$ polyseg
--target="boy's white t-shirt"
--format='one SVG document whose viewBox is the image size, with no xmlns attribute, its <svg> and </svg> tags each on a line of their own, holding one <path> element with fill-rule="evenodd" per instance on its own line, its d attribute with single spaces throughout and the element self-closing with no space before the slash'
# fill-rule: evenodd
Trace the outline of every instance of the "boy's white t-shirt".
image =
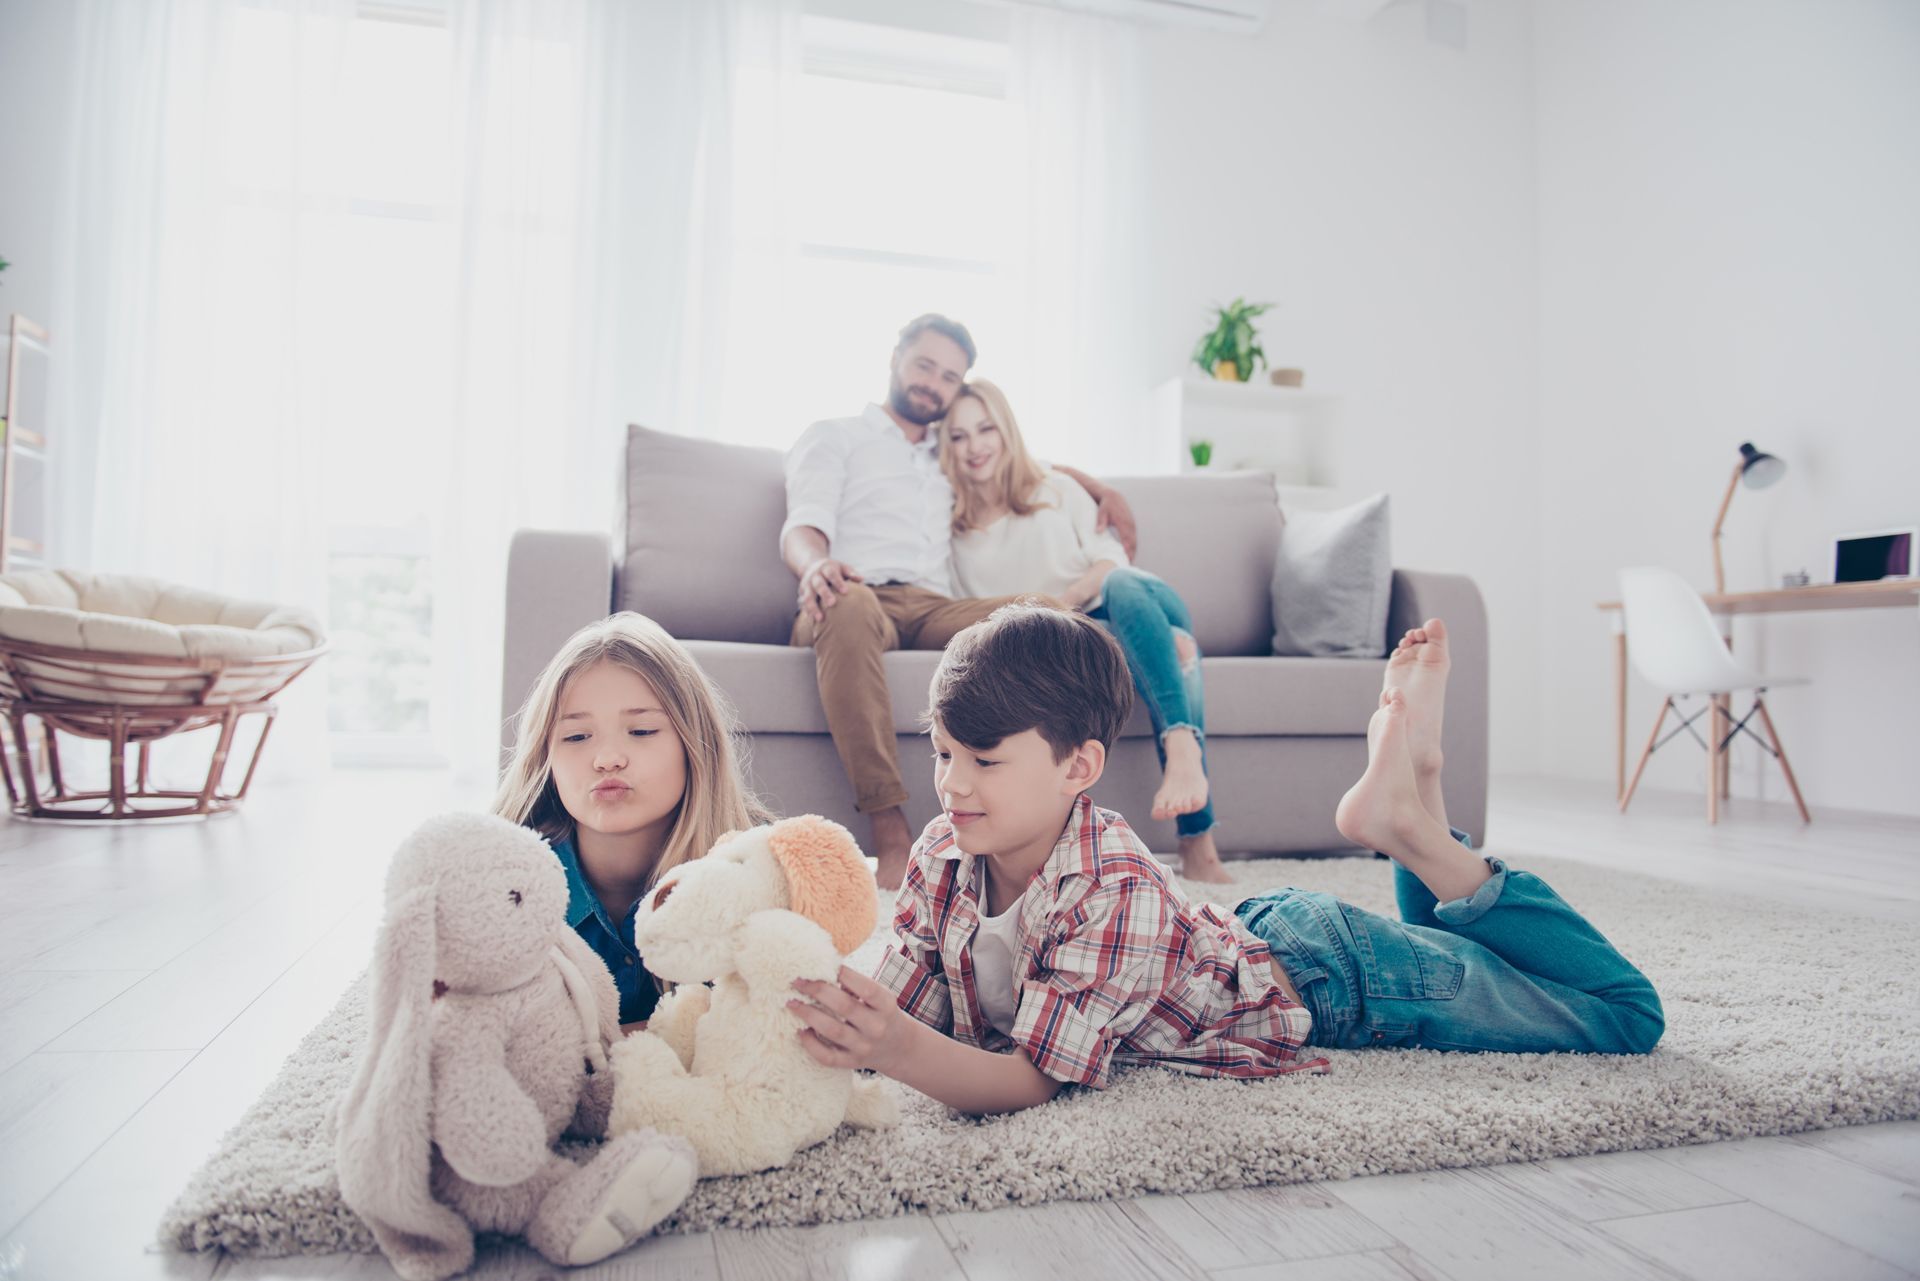
<svg viewBox="0 0 1920 1281">
<path fill-rule="evenodd" d="M 989 916 L 982 910 L 972 948 L 975 986 L 983 1018 L 1004 1034 L 1011 1036 L 1015 1025 L 1018 987 L 1012 970 L 1020 952 L 1020 900 L 1016 902 L 1000 916 Z"/>
</svg>

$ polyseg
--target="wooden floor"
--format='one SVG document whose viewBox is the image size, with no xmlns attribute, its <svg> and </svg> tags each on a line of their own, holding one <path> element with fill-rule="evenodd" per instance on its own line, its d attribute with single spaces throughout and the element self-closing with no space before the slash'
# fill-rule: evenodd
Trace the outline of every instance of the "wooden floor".
<svg viewBox="0 0 1920 1281">
<path fill-rule="evenodd" d="M 243 814 L 211 822 L 114 830 L 0 822 L 0 1279 L 391 1277 L 377 1255 L 241 1261 L 157 1252 L 149 1242 L 162 1209 L 366 960 L 378 911 L 378 881 L 393 844 L 420 815 L 480 800 L 433 776 L 344 772 L 311 784 L 257 794 Z M 1681 1149 L 1271 1189 L 898 1219 L 794 1231 L 726 1232 L 653 1241 L 583 1277 L 1141 1278 L 1492 1279 L 1506 1277 L 1878 1278 L 1920 1275 L 1920 1122 Z M 1495 786 L 1488 846 L 1497 853 L 1555 853 L 1673 878 L 1920 922 L 1920 820 L 1819 811 L 1806 829 L 1788 807 L 1735 802 L 1731 818 L 1708 830 L 1701 799 L 1644 792 L 1622 819 L 1598 786 L 1511 779 Z M 484 1271 L 491 1276 L 547 1276 L 552 1271 L 527 1256 L 507 1256 Z M 1920 979 L 1889 975 L 1911 1001 Z"/>
</svg>

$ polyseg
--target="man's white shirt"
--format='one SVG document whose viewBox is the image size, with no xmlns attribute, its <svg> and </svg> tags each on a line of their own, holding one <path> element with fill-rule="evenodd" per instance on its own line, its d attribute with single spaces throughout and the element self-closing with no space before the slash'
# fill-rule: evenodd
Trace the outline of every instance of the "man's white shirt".
<svg viewBox="0 0 1920 1281">
<path fill-rule="evenodd" d="M 830 555 L 856 569 L 870 586 L 890 581 L 912 584 L 949 596 L 952 590 L 949 563 L 953 493 L 939 463 L 937 435 L 931 426 L 919 445 L 912 444 L 883 407 L 871 403 L 860 416 L 815 422 L 785 456 L 787 517 L 781 531 L 781 544 L 792 529 L 806 525 L 821 530 L 829 540 Z"/>
</svg>

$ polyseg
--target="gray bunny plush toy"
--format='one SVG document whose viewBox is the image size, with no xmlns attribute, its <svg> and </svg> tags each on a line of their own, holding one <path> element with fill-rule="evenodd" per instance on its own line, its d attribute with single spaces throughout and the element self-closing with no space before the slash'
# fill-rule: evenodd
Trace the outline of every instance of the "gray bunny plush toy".
<svg viewBox="0 0 1920 1281">
<path fill-rule="evenodd" d="M 635 1242 L 680 1205 L 697 1177 L 696 1159 L 686 1141 L 642 1130 L 609 1140 L 586 1164 L 575 1164 L 554 1150 L 563 1131 L 590 1138 L 603 1134 L 613 1092 L 606 1048 L 620 1037 L 617 993 L 606 967 L 565 922 L 568 888 L 561 865 L 538 835 L 495 816 L 454 813 L 425 822 L 396 852 L 386 882 L 386 913 L 374 954 L 369 1038 L 337 1113 L 336 1157 L 342 1200 L 364 1220 L 397 1273 L 409 1281 L 441 1281 L 473 1265 L 475 1231 L 520 1235 L 549 1262 L 563 1266 L 593 1263 Z"/>
</svg>

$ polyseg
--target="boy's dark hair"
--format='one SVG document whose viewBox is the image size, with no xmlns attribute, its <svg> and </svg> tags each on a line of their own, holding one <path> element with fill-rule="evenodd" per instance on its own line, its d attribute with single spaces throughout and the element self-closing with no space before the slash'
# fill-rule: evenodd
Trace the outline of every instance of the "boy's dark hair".
<svg viewBox="0 0 1920 1281">
<path fill-rule="evenodd" d="M 896 355 L 904 350 L 923 333 L 930 331 L 940 334 L 957 344 L 964 351 L 969 371 L 977 359 L 977 348 L 966 326 L 937 313 L 926 313 L 913 320 L 901 330 L 895 350 Z"/>
<path fill-rule="evenodd" d="M 1134 692 L 1126 660 L 1116 641 L 1100 625 L 1085 616 L 1037 602 L 1021 601 L 1001 607 L 986 619 L 961 631 L 949 644 L 932 680 L 926 726 L 938 725 L 956 743 L 979 751 L 991 750 L 1007 738 L 1034 728 L 1050 746 L 1057 763 L 1087 740 L 1099 740 L 1109 751 L 1132 711 Z"/>
</svg>

